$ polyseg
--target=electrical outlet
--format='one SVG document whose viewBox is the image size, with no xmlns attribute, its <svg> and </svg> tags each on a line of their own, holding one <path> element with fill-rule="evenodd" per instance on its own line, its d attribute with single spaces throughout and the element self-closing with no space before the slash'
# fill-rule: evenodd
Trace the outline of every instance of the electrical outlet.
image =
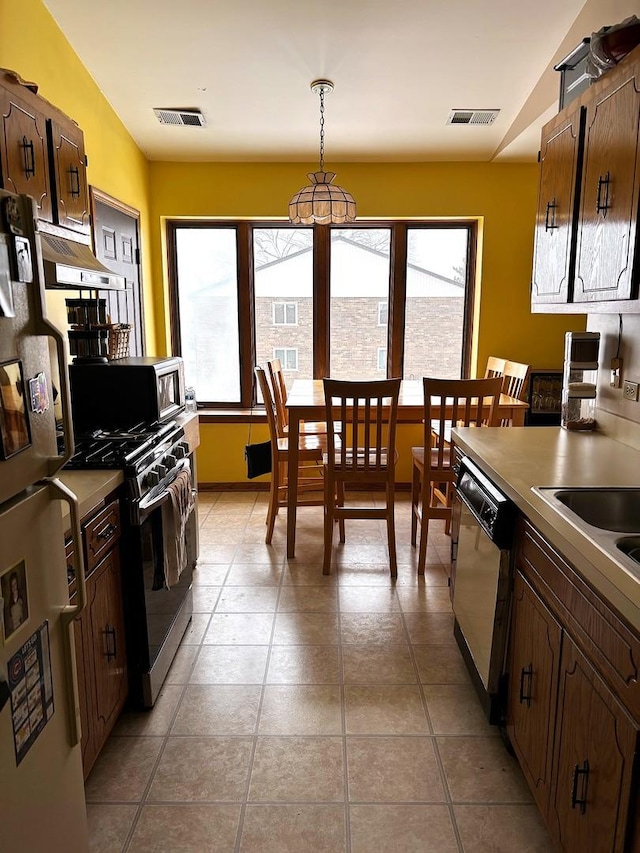
<svg viewBox="0 0 640 853">
<path fill-rule="evenodd" d="M 639 391 L 639 385 L 637 382 L 633 382 L 625 380 L 624 383 L 623 395 L 625 399 L 634 401 L 638 401 Z"/>
</svg>

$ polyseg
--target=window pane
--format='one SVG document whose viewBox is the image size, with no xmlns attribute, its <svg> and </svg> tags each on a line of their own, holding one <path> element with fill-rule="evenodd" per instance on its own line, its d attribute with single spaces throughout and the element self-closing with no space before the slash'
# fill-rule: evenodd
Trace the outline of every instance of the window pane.
<svg viewBox="0 0 640 853">
<path fill-rule="evenodd" d="M 417 379 L 427 376 L 443 378 L 460 378 L 462 367 L 468 233 L 467 229 L 409 228 L 408 235 L 405 335 L 404 354 L 404 379 Z"/>
<path fill-rule="evenodd" d="M 313 307 L 312 303 L 313 283 L 313 229 L 279 227 L 281 228 L 253 228 L 255 308 L 256 361 L 261 366 L 274 357 L 280 358 L 288 387 L 294 377 L 313 378 Z"/>
<path fill-rule="evenodd" d="M 378 348 L 387 348 L 387 321 L 380 325 L 381 313 L 378 304 L 389 299 L 390 239 L 390 229 L 366 228 L 331 229 L 330 377 L 342 379 L 380 379 Z"/>
<path fill-rule="evenodd" d="M 186 384 L 194 386 L 198 401 L 240 403 L 240 375 L 237 282 L 236 231 L 231 228 L 177 228 L 176 234 L 177 269 L 180 325 Z"/>
</svg>

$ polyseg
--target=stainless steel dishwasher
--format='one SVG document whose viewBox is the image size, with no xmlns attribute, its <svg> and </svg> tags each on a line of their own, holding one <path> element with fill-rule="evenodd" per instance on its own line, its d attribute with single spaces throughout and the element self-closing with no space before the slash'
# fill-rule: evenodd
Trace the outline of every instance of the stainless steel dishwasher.
<svg viewBox="0 0 640 853">
<path fill-rule="evenodd" d="M 490 722 L 499 724 L 504 720 L 504 692 L 503 679 L 512 587 L 512 550 L 517 512 L 516 506 L 470 459 L 463 457 L 458 475 L 452 552 L 454 556 L 452 579 L 453 585 L 454 634 Z"/>
</svg>

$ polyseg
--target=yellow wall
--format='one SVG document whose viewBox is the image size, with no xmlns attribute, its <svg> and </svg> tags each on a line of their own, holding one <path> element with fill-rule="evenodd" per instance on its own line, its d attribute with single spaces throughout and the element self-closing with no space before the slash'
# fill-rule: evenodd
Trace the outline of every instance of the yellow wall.
<svg viewBox="0 0 640 853">
<path fill-rule="evenodd" d="M 344 164 L 329 164 L 337 173 L 336 182 L 350 190 L 358 202 L 358 218 L 478 217 L 481 226 L 480 289 L 477 295 L 478 318 L 475 331 L 474 372 L 482 375 L 488 354 L 499 355 L 541 367 L 561 367 L 565 330 L 584 329 L 585 317 L 530 314 L 529 298 L 538 173 L 537 164 L 426 163 L 422 164 Z M 186 216 L 283 218 L 286 214 L 288 200 L 303 183 L 313 164 L 229 164 L 151 162 L 151 219 Z M 246 440 L 247 427 L 203 425 L 199 458 L 201 482 L 228 482 L 244 480 L 244 467 L 241 450 Z M 400 429 L 400 453 L 399 480 L 410 479 L 409 444 L 421 440 L 419 430 L 405 426 Z M 169 350 L 166 288 L 157 297 L 157 337 Z M 159 231 L 153 234 L 154 282 L 166 281 L 166 263 Z"/>
<path fill-rule="evenodd" d="M 162 354 L 170 352 L 163 218 L 185 216 L 285 218 L 289 198 L 306 180 L 305 173 L 316 168 L 316 164 L 200 163 L 148 163 L 40 0 L 0 0 L 0 64 L 39 84 L 41 94 L 77 121 L 85 133 L 89 183 L 140 210 L 148 352 Z M 583 317 L 532 315 L 529 310 L 529 288 L 538 167 L 533 164 L 432 163 L 428 164 L 327 164 L 338 172 L 337 182 L 350 189 L 357 201 L 360 218 L 474 217 L 479 219 L 481 236 L 480 289 L 477 295 L 477 322 L 474 334 L 474 370 L 481 374 L 488 354 L 502 355 L 543 367 L 561 365 L 564 330 L 585 328 Z M 242 449 L 246 440 L 246 426 L 204 426 L 199 462 L 203 482 L 244 481 Z M 62 296 L 50 294 L 56 317 L 61 313 Z M 416 432 L 410 429 L 405 442 L 416 441 Z M 406 465 L 401 463 L 401 479 L 406 479 Z"/>
<path fill-rule="evenodd" d="M 86 153 L 88 157 L 88 179 L 90 184 L 139 210 L 141 215 L 141 249 L 144 284 L 148 350 L 153 353 L 156 347 L 152 288 L 149 272 L 151 268 L 149 204 L 149 170 L 147 161 L 75 53 L 52 17 L 40 0 L 0 0 L 0 66 L 17 71 L 22 77 L 39 85 L 39 93 L 77 122 L 84 132 Z M 49 298 L 56 320 L 59 316 L 60 295 L 50 294 Z"/>
</svg>

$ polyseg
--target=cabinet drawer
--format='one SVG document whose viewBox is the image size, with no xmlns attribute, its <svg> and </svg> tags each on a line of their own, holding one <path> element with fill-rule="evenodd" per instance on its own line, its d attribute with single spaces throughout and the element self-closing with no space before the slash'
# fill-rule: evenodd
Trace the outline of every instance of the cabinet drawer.
<svg viewBox="0 0 640 853">
<path fill-rule="evenodd" d="M 95 568 L 102 558 L 118 541 L 121 533 L 119 507 L 119 502 L 115 499 L 100 511 L 91 519 L 83 525 L 83 531 L 86 553 L 86 570 L 87 574 Z"/>
<path fill-rule="evenodd" d="M 533 526 L 525 521 L 520 533 L 516 558 L 518 567 L 537 590 L 562 624 L 567 628 L 580 650 L 584 652 L 610 687 L 636 720 L 640 720 L 640 638 L 615 612 L 596 595 L 575 569 L 553 550 Z"/>
</svg>

